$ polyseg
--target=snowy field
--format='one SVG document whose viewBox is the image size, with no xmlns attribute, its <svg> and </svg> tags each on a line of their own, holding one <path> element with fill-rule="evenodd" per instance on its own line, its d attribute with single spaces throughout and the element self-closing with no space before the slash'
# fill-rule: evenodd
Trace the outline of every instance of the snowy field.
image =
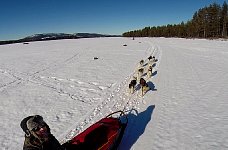
<svg viewBox="0 0 228 150">
<path fill-rule="evenodd" d="M 53 134 L 59 141 L 63 142 L 86 128 L 93 123 L 112 112 L 118 110 L 123 110 L 128 114 L 129 122 L 121 144 L 119 150 L 221 150 L 228 149 L 228 41 L 216 40 L 190 39 L 162 38 L 137 38 L 133 40 L 129 38 L 97 38 L 93 39 L 81 39 L 34 42 L 27 44 L 0 45 L 0 105 L 0 144 L 1 150 L 22 150 L 24 135 L 19 122 L 25 117 L 36 114 L 42 115 L 50 127 Z M 136 69 L 140 60 L 145 60 L 145 69 L 147 65 L 147 58 L 153 54 L 158 60 L 155 64 L 151 78 L 146 78 L 151 89 L 141 98 L 140 93 L 140 88 L 137 84 L 135 94 L 129 94 L 128 85 L 132 77 L 136 73 Z"/>
</svg>

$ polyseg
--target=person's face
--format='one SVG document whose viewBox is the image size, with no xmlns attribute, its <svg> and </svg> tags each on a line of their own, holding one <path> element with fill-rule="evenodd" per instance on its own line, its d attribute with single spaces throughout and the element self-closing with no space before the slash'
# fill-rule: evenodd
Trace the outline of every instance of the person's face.
<svg viewBox="0 0 228 150">
<path fill-rule="evenodd" d="M 45 124 L 41 124 L 43 125 L 40 125 L 32 130 L 36 133 L 37 137 L 38 136 L 42 138 L 46 138 L 47 137 L 49 133 L 48 134 L 47 126 Z"/>
</svg>

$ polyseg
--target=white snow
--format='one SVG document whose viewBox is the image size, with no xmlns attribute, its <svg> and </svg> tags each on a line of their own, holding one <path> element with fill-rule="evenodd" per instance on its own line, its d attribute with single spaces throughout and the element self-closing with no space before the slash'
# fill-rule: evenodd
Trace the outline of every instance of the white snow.
<svg viewBox="0 0 228 150">
<path fill-rule="evenodd" d="M 119 150 L 193 150 L 197 149 L 204 150 L 221 150 L 228 149 L 228 57 L 228 42 L 223 40 L 186 39 L 168 38 L 137 38 L 133 40 L 129 38 L 96 38 L 92 39 L 83 39 L 31 42 L 27 44 L 20 43 L 0 46 L 0 143 L 1 150 L 19 150 L 23 148 L 24 134 L 20 126 L 20 121 L 27 116 L 37 114 L 42 115 L 50 127 L 53 134 L 59 141 L 63 142 L 86 128 L 103 117 L 116 110 L 123 110 L 128 114 L 129 122 L 120 146 Z M 144 59 L 146 65 L 149 55 L 154 55 L 158 59 L 151 78 L 146 80 L 152 89 L 141 98 L 140 93 L 140 87 L 137 85 L 135 94 L 129 94 L 128 85 L 137 68 L 139 61 Z"/>
</svg>

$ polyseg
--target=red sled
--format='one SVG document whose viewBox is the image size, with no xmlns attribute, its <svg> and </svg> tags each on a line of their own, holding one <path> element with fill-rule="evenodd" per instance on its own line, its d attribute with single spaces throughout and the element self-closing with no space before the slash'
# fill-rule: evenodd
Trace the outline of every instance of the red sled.
<svg viewBox="0 0 228 150">
<path fill-rule="evenodd" d="M 116 150 L 120 143 L 124 133 L 126 127 L 128 122 L 128 118 L 127 117 L 124 113 L 123 111 L 119 111 L 112 113 L 95 123 L 89 127 L 84 131 L 76 136 L 72 139 L 66 143 L 64 144 L 67 149 L 72 150 Z M 113 117 L 113 115 L 119 113 L 120 113 L 119 117 Z"/>
</svg>

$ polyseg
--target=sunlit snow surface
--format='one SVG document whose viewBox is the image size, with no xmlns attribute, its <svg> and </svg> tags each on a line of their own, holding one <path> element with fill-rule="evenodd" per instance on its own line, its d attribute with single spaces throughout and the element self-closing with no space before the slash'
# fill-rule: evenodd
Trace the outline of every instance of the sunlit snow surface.
<svg viewBox="0 0 228 150">
<path fill-rule="evenodd" d="M 22 150 L 24 134 L 20 127 L 20 121 L 25 117 L 36 114 L 42 115 L 50 127 L 53 134 L 59 141 L 63 142 L 79 133 L 98 120 L 117 110 L 123 110 L 128 114 L 129 122 L 119 149 L 124 150 L 132 149 L 137 150 L 189 150 L 198 149 L 203 150 L 228 149 L 228 90 L 228 41 L 220 40 L 187 39 L 167 38 L 133 38 L 96 38 L 92 39 L 82 39 L 32 42 L 28 44 L 20 43 L 0 46 L 0 128 L 0 147 L 4 150 Z M 148 68 L 148 58 L 151 54 L 159 60 L 154 65 L 152 77 L 143 76 L 151 88 L 142 98 L 140 86 L 137 84 L 135 94 L 129 94 L 128 85 L 131 79 L 135 75 L 140 60 L 144 60 L 144 69 Z"/>
</svg>

